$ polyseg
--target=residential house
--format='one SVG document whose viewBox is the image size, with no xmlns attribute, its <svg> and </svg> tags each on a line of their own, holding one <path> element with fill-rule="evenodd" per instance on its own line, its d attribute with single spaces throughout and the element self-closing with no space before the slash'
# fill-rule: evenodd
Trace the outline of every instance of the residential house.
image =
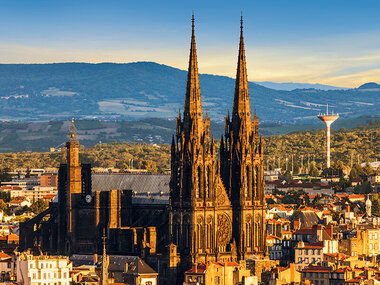
<svg viewBox="0 0 380 285">
<path fill-rule="evenodd" d="M 301 279 L 301 275 L 299 271 L 296 269 L 296 265 L 294 263 L 290 263 L 287 267 L 282 267 L 278 266 L 271 269 L 262 274 L 262 280 L 264 284 L 273 285 L 281 285 L 299 283 Z"/>
<path fill-rule="evenodd" d="M 329 285 L 330 274 L 332 270 L 330 267 L 316 266 L 308 266 L 310 267 L 303 268 L 301 271 L 301 282 L 305 284 L 309 280 L 310 284 L 317 285 Z"/>
<path fill-rule="evenodd" d="M 0 268 L 1 278 L 0 276 L 1 282 L 12 280 L 11 279 L 15 272 L 14 273 L 15 268 L 14 263 L 11 256 L 1 251 L 0 254 Z"/>
<path fill-rule="evenodd" d="M 342 267 L 331 272 L 330 275 L 329 284 L 332 285 L 340 285 L 347 284 L 345 283 L 349 280 L 352 280 L 353 276 L 353 270 L 349 267 Z"/>
<path fill-rule="evenodd" d="M 240 284 L 249 284 L 258 285 L 257 276 L 251 276 L 251 272 L 235 262 L 207 262 L 209 263 L 194 264 L 192 268 L 185 272 L 185 280 L 183 285 L 212 285 L 216 284 L 225 285 L 234 285 L 240 282 Z"/>
</svg>

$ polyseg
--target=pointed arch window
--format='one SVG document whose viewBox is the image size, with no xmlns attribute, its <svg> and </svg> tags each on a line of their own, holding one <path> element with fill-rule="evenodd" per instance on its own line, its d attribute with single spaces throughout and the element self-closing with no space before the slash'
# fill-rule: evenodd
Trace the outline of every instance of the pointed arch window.
<svg viewBox="0 0 380 285">
<path fill-rule="evenodd" d="M 203 175 L 202 170 L 200 166 L 198 166 L 198 182 L 197 193 L 196 197 L 198 198 L 204 196 L 202 195 L 203 189 Z"/>
<path fill-rule="evenodd" d="M 211 194 L 212 184 L 212 175 L 211 171 L 210 166 L 207 166 L 206 180 L 207 182 L 206 181 L 207 187 L 206 189 L 207 193 L 207 198 L 210 198 Z"/>
<path fill-rule="evenodd" d="M 246 173 L 247 187 L 247 191 L 248 195 L 246 196 L 250 197 L 252 192 L 252 178 L 251 167 L 252 166 L 248 165 L 246 167 Z"/>
</svg>

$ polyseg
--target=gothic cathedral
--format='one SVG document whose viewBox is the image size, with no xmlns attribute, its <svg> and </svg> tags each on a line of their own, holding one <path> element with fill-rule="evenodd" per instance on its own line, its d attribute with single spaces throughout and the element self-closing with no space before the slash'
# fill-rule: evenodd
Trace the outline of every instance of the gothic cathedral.
<svg viewBox="0 0 380 285">
<path fill-rule="evenodd" d="M 233 108 L 232 119 L 227 115 L 225 122 L 225 136 L 221 139 L 220 156 L 218 160 L 214 139 L 210 134 L 210 119 L 207 114 L 203 117 L 199 79 L 193 17 L 192 22 L 192 33 L 185 103 L 183 116 L 178 115 L 176 127 L 176 134 L 173 138 L 171 152 L 170 209 L 170 234 L 172 244 L 176 245 L 180 263 L 185 267 L 195 263 L 211 261 L 236 261 L 243 260 L 253 255 L 265 256 L 266 252 L 265 209 L 263 170 L 263 143 L 258 134 L 258 119 L 255 114 L 252 121 L 245 56 L 242 20 L 237 72 Z"/>
</svg>

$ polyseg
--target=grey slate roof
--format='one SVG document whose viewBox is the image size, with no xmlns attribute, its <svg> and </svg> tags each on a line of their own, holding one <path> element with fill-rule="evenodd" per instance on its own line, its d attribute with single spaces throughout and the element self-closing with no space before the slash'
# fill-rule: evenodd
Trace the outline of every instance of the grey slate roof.
<svg viewBox="0 0 380 285">
<path fill-rule="evenodd" d="M 320 224 L 321 222 L 321 221 L 315 212 L 306 211 L 302 211 L 297 215 L 293 218 L 300 218 L 301 225 L 302 229 L 304 227 L 312 227 L 313 225 Z"/>
<path fill-rule="evenodd" d="M 127 273 L 135 275 L 144 275 L 146 274 L 150 275 L 152 274 L 157 276 L 157 272 L 155 271 L 138 256 L 129 256 L 113 255 L 109 255 L 109 271 L 114 272 L 125 272 L 126 264 L 128 264 L 128 269 Z M 70 257 L 70 261 L 77 265 L 94 265 L 93 255 L 81 255 L 77 254 Z M 100 254 L 98 257 L 98 265 L 100 265 L 102 261 L 102 257 Z"/>
<path fill-rule="evenodd" d="M 99 191 L 122 190 L 133 190 L 132 201 L 133 204 L 168 204 L 170 191 L 169 185 L 170 179 L 170 175 L 160 174 L 140 174 L 120 173 L 114 174 L 92 174 L 92 191 Z"/>
</svg>

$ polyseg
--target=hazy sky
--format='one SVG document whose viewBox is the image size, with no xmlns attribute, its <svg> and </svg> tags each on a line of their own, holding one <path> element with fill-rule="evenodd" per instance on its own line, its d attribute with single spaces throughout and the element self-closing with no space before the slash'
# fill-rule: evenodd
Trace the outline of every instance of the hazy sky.
<svg viewBox="0 0 380 285">
<path fill-rule="evenodd" d="M 239 36 L 240 14 L 243 10 L 249 80 L 255 81 L 298 82 L 320 83 L 346 87 L 354 87 L 369 81 L 380 82 L 380 0 L 312 0 L 206 1 L 123 0 L 90 0 L 0 0 L 0 63 L 92 62 L 116 62 L 153 61 L 183 69 L 187 68 L 191 28 L 191 14 L 193 9 L 196 17 L 196 36 L 198 52 L 199 69 L 201 73 L 235 76 Z"/>
</svg>

